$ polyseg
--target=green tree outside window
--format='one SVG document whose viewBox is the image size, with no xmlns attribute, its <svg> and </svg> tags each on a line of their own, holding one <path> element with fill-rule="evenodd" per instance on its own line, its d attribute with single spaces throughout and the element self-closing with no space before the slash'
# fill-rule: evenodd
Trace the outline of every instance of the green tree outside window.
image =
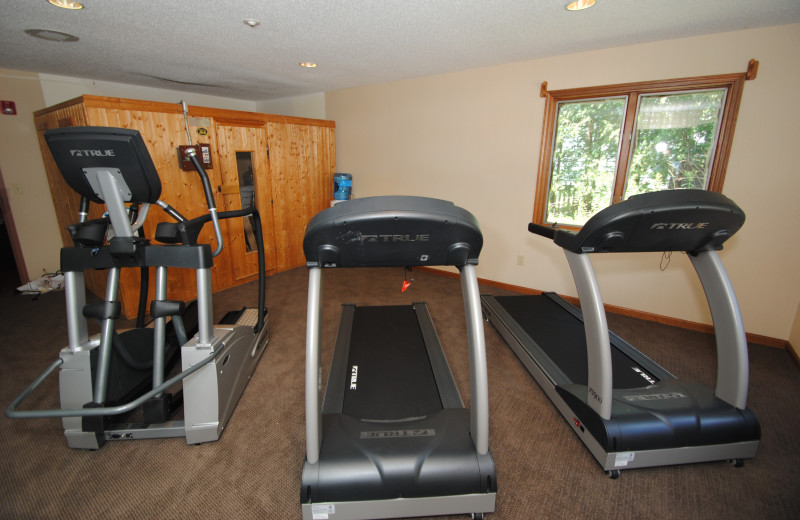
<svg viewBox="0 0 800 520">
<path fill-rule="evenodd" d="M 579 227 L 597 212 L 613 203 L 641 193 L 672 189 L 704 189 L 721 191 L 745 74 L 734 74 L 547 92 L 539 176 L 533 222 Z"/>
</svg>

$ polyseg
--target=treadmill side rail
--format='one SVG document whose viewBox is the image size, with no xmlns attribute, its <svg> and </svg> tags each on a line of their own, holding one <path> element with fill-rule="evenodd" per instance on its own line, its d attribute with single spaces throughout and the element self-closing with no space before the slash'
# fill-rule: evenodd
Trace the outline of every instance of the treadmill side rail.
<svg viewBox="0 0 800 520">
<path fill-rule="evenodd" d="M 464 405 L 449 366 L 442 350 L 440 341 L 426 304 L 422 302 L 415 302 L 413 306 L 424 341 L 431 367 L 443 408 L 463 408 Z"/>
</svg>

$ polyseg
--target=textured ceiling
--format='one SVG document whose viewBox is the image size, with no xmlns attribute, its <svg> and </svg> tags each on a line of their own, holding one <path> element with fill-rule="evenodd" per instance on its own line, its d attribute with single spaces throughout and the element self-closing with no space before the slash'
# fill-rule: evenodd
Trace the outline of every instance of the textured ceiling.
<svg viewBox="0 0 800 520">
<path fill-rule="evenodd" d="M 567 12 L 567 0 L 376 0 L 350 1 L 314 0 L 83 0 L 85 10 L 71 11 L 51 6 L 46 0 L 0 0 L 0 68 L 30 71 L 194 92 L 248 100 L 265 100 L 418 77 L 603 48 L 772 25 L 800 22 L 800 0 L 598 0 L 595 6 L 583 12 Z M 80 38 L 74 42 L 51 42 L 27 36 L 25 29 L 43 29 L 68 33 Z M 319 63 L 316 69 L 303 69 L 298 64 L 304 60 Z M 261 24 L 252 29 L 242 21 L 255 18 Z"/>
</svg>

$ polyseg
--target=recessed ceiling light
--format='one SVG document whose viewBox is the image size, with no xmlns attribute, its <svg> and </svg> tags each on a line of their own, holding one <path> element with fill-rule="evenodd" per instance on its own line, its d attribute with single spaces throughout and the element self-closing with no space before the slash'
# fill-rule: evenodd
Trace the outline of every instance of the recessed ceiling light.
<svg viewBox="0 0 800 520">
<path fill-rule="evenodd" d="M 259 21 L 255 19 L 246 19 L 242 22 L 246 25 L 252 28 L 254 28 L 260 25 L 260 21 Z"/>
<path fill-rule="evenodd" d="M 595 0 L 576 0 L 567 5 L 565 9 L 572 11 L 577 11 L 587 9 L 595 4 Z"/>
<path fill-rule="evenodd" d="M 67 9 L 76 10 L 84 9 L 84 5 L 78 2 L 70 0 L 48 0 L 49 3 L 55 6 Z"/>
<path fill-rule="evenodd" d="M 74 42 L 79 40 L 79 37 L 66 33 L 43 29 L 27 29 L 23 31 L 29 35 L 38 38 L 50 41 L 61 42 Z"/>
<path fill-rule="evenodd" d="M 309 68 L 313 68 L 317 67 L 317 64 L 313 62 L 301 62 L 299 65 L 302 67 Z"/>
</svg>

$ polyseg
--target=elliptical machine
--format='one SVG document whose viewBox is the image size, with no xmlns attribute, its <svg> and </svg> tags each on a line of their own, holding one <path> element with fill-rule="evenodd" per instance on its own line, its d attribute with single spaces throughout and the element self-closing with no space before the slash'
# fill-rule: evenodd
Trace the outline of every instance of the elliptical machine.
<svg viewBox="0 0 800 520">
<path fill-rule="evenodd" d="M 255 208 L 217 213 L 208 176 L 192 147 L 185 152 L 200 176 L 210 213 L 189 220 L 160 199 L 161 182 L 140 133 L 136 130 L 99 127 L 75 127 L 46 131 L 45 139 L 66 182 L 81 195 L 80 222 L 68 227 L 75 246 L 61 249 L 61 269 L 64 274 L 67 305 L 68 346 L 62 349 L 59 358 L 46 369 L 4 410 L 8 418 L 61 417 L 69 448 L 99 449 L 106 441 L 183 436 L 189 445 L 218 440 L 270 339 L 265 299 L 264 248 L 259 215 Z M 213 324 L 211 269 L 223 246 L 219 219 L 253 216 L 259 262 L 258 307 L 229 312 L 218 325 Z M 122 310 L 118 295 L 121 268 L 156 268 L 155 295 L 150 307 L 153 327 L 141 327 L 118 333 L 113 327 Z M 167 269 L 176 267 L 196 270 L 197 300 L 188 305 L 167 299 Z M 18 410 L 23 401 L 59 366 L 60 409 Z M 109 271 L 104 302 L 86 304 L 84 271 L 94 269 Z M 150 204 L 157 204 L 176 221 L 159 223 L 154 237 L 160 246 L 134 234 L 145 221 Z M 203 226 L 211 220 L 217 244 L 213 254 L 210 245 L 196 243 Z M 105 204 L 107 212 L 102 219 L 87 220 L 90 202 Z M 97 336 L 88 336 L 88 318 L 99 320 L 101 330 Z M 167 378 L 180 357 L 182 372 Z M 183 390 L 170 394 L 166 391 L 181 381 Z M 178 417 L 182 404 L 183 418 Z"/>
</svg>

